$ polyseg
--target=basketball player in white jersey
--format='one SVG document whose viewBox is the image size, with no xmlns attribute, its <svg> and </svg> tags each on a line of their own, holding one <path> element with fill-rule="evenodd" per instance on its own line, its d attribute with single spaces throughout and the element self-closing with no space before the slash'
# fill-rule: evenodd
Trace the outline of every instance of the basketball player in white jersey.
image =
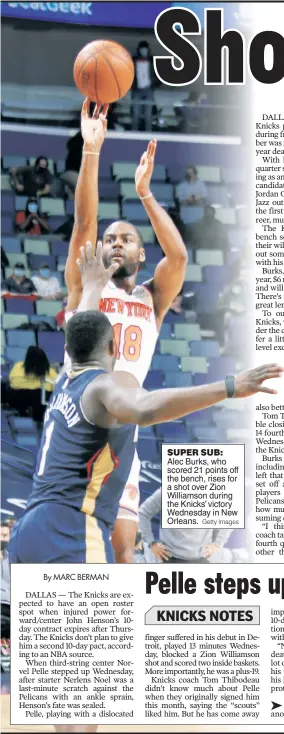
<svg viewBox="0 0 284 734">
<path fill-rule="evenodd" d="M 114 329 L 117 348 L 116 369 L 133 373 L 142 386 L 149 369 L 163 318 L 183 285 L 187 263 L 187 251 L 180 235 L 172 220 L 151 193 L 150 186 L 156 149 L 156 141 L 150 141 L 147 150 L 142 156 L 135 175 L 136 192 L 146 211 L 164 256 L 156 267 L 153 279 L 136 287 L 136 279 L 140 264 L 144 262 L 146 257 L 142 239 L 136 227 L 127 221 L 116 221 L 108 227 L 103 236 L 103 258 L 106 268 L 115 262 L 119 265 L 113 277 L 101 294 L 100 308 L 108 317 Z M 89 239 L 94 247 L 97 241 L 98 189 L 99 158 L 107 127 L 105 106 L 100 115 L 98 105 L 91 119 L 89 113 L 89 101 L 85 100 L 82 108 L 81 127 L 84 143 L 81 167 L 75 194 L 75 221 L 66 266 L 65 276 L 68 289 L 67 320 L 79 305 L 82 293 L 82 282 L 77 263 L 81 248 Z M 132 562 L 139 500 L 139 477 L 140 463 L 137 454 L 121 501 L 117 520 L 112 540 L 117 562 Z M 117 141 L 117 158 L 119 159 L 119 141 Z"/>
</svg>

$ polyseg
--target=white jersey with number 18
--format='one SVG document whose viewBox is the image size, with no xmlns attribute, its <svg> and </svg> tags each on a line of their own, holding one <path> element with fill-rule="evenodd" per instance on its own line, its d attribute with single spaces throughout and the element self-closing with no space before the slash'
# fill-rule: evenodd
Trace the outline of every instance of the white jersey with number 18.
<svg viewBox="0 0 284 734">
<path fill-rule="evenodd" d="M 111 280 L 103 290 L 100 303 L 100 311 L 104 312 L 110 321 L 113 327 L 116 346 L 116 360 L 115 369 L 132 373 L 137 379 L 140 385 L 142 385 L 149 370 L 156 344 L 158 334 L 152 296 L 146 286 L 142 285 L 136 286 L 131 294 L 127 294 L 124 289 L 117 288 Z"/>
</svg>

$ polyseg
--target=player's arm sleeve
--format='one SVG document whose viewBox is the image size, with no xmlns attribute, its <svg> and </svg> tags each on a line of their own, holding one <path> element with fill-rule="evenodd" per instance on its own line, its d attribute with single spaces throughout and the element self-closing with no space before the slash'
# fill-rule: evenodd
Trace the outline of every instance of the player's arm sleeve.
<svg viewBox="0 0 284 734">
<path fill-rule="evenodd" d="M 136 449 L 135 452 L 130 472 L 120 499 L 117 519 L 131 520 L 137 523 L 138 519 L 139 497 L 139 488 L 140 462 Z"/>
<path fill-rule="evenodd" d="M 132 509 L 127 505 L 122 503 L 126 502 L 129 503 L 129 500 L 128 495 L 125 494 L 125 489 L 119 505 L 117 517 L 117 520 L 121 520 L 132 521 L 136 523 L 138 522 L 138 507 L 137 510 Z"/>
<path fill-rule="evenodd" d="M 98 195 L 98 180 L 99 156 L 95 155 L 82 155 L 82 161 L 75 193 L 75 212 L 74 225 L 70 242 L 65 272 L 65 277 L 68 293 L 67 311 L 72 311 L 77 308 L 81 299 L 82 291 L 82 283 L 81 274 L 77 264 L 77 260 L 80 254 L 80 248 L 90 241 L 95 249 L 97 238 Z"/>
<path fill-rule="evenodd" d="M 154 536 L 152 530 L 152 525 L 151 523 L 154 516 L 159 514 L 161 510 L 161 489 L 159 489 L 151 496 L 140 506 L 138 516 L 138 526 L 140 531 L 142 535 L 143 541 L 149 545 L 155 541 Z"/>
<path fill-rule="evenodd" d="M 167 312 L 176 296 L 180 293 L 185 277 L 188 259 L 187 250 L 182 238 L 174 223 L 166 211 L 157 201 L 153 196 L 142 201 L 142 202 L 150 220 L 158 241 L 164 253 L 165 257 L 161 259 L 156 268 L 153 281 L 153 297 L 156 315 L 161 320 Z"/>
</svg>

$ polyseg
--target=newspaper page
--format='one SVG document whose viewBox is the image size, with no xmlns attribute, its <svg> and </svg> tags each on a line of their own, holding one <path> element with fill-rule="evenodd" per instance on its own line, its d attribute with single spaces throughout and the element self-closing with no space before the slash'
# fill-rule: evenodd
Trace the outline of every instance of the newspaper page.
<svg viewBox="0 0 284 734">
<path fill-rule="evenodd" d="M 283 2 L 114 2 L 2 3 L 2 224 L 1 605 L 2 732 L 282 732 L 284 707 L 284 499 L 283 468 L 284 434 L 283 361 L 284 337 L 283 278 L 284 209 L 284 11 Z"/>
</svg>

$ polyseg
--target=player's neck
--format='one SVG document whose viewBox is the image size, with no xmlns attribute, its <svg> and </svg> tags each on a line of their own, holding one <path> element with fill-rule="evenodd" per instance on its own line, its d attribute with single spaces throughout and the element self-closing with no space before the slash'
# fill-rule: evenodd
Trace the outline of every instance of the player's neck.
<svg viewBox="0 0 284 734">
<path fill-rule="evenodd" d="M 103 358 L 99 360 L 91 359 L 83 363 L 80 363 L 72 362 L 71 369 L 72 373 L 81 372 L 88 369 L 89 369 L 109 371 L 109 362 L 107 358 L 106 360 Z"/>
<path fill-rule="evenodd" d="M 134 274 L 128 277 L 114 278 L 112 279 L 114 283 L 117 288 L 125 290 L 126 293 L 131 294 L 133 291 L 136 284 L 136 281 L 137 273 L 134 273 Z"/>
</svg>

